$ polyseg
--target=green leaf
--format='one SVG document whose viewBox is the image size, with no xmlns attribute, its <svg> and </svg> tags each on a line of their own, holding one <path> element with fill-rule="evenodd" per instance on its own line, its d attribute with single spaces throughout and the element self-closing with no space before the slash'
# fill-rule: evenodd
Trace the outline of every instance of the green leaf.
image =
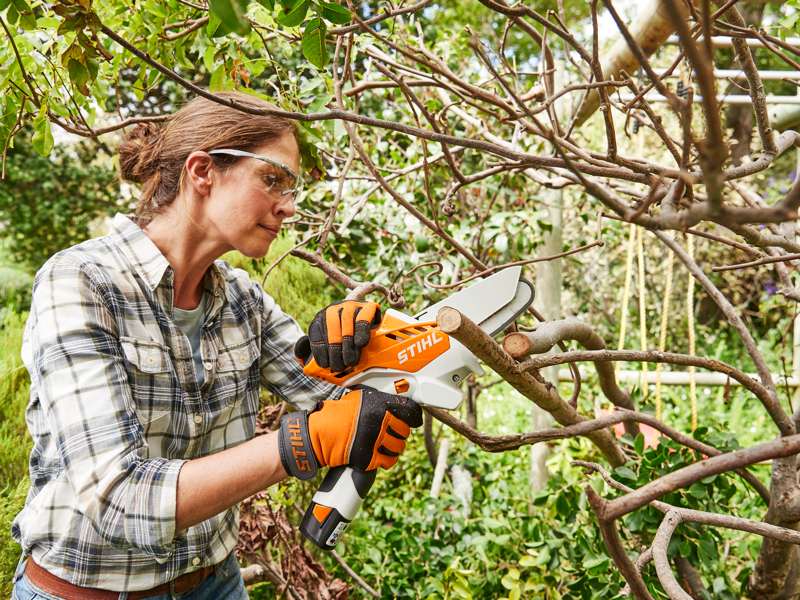
<svg viewBox="0 0 800 600">
<path fill-rule="evenodd" d="M 632 481 L 637 481 L 637 475 L 633 470 L 626 466 L 621 466 L 614 469 L 614 474 L 620 478 L 625 479 Z"/>
<path fill-rule="evenodd" d="M 4 10 L 8 7 L 11 2 L 11 0 L 0 0 L 0 12 Z"/>
<path fill-rule="evenodd" d="M 36 19 L 35 15 L 31 12 L 20 13 L 19 23 L 19 27 L 24 30 L 29 31 L 36 29 Z"/>
<path fill-rule="evenodd" d="M 637 454 L 641 456 L 644 451 L 644 443 L 645 445 L 644 435 L 640 432 L 634 440 L 634 448 Z"/>
<path fill-rule="evenodd" d="M 211 72 L 214 68 L 214 59 L 217 49 L 215 45 L 211 45 L 206 48 L 203 57 L 203 62 L 205 67 L 207 71 Z"/>
<path fill-rule="evenodd" d="M 322 68 L 328 63 L 328 55 L 325 41 L 326 31 L 326 27 L 323 21 L 319 18 L 314 18 L 306 24 L 302 39 L 302 53 L 312 64 L 318 68 Z"/>
<path fill-rule="evenodd" d="M 292 27 L 300 25 L 303 21 L 310 5 L 310 0 L 296 0 L 291 8 L 277 18 L 279 24 L 286 27 Z"/>
<path fill-rule="evenodd" d="M 88 69 L 84 64 L 79 61 L 74 59 L 69 59 L 67 67 L 70 79 L 79 91 L 85 96 L 89 96 L 90 92 L 88 86 L 86 85 L 90 79 L 90 74 Z"/>
<path fill-rule="evenodd" d="M 89 58 L 85 63 L 87 68 L 89 72 L 89 77 L 90 81 L 96 80 L 99 70 L 99 64 L 96 60 Z"/>
<path fill-rule="evenodd" d="M 215 15 L 226 28 L 229 31 L 242 35 L 247 34 L 250 30 L 250 25 L 245 16 L 246 1 L 234 0 L 209 0 L 209 7 L 211 14 Z"/>
<path fill-rule="evenodd" d="M 333 2 L 321 2 L 322 10 L 322 17 L 329 21 L 336 24 L 348 24 L 351 19 L 351 14 L 349 10 L 343 6 Z"/>
<path fill-rule="evenodd" d="M 43 103 L 39 113 L 33 122 L 34 128 L 34 133 L 32 139 L 32 145 L 35 151 L 42 156 L 48 156 L 52 150 L 54 145 L 54 140 L 52 134 L 50 123 L 47 117 L 47 105 Z"/>
<path fill-rule="evenodd" d="M 588 570 L 599 566 L 608 563 L 608 558 L 604 556 L 591 556 L 583 561 L 583 569 Z"/>
<path fill-rule="evenodd" d="M 20 16 L 19 12 L 17 10 L 13 4 L 8 7 L 6 15 L 7 20 L 11 24 L 16 24 Z"/>
<path fill-rule="evenodd" d="M 273 0 L 256 0 L 260 5 L 266 8 L 270 11 L 274 11 L 275 1 Z"/>
<path fill-rule="evenodd" d="M 71 60 L 82 61 L 83 57 L 83 51 L 81 47 L 76 43 L 72 43 L 61 55 L 61 62 L 63 66 L 67 66 Z"/>
<path fill-rule="evenodd" d="M 529 567 L 536 566 L 537 562 L 535 557 L 530 555 L 525 555 L 520 558 L 519 563 L 520 567 Z"/>
<path fill-rule="evenodd" d="M 209 85 L 209 91 L 213 92 L 225 90 L 227 86 L 225 85 L 227 76 L 226 68 L 224 63 L 221 63 L 211 74 Z"/>
</svg>

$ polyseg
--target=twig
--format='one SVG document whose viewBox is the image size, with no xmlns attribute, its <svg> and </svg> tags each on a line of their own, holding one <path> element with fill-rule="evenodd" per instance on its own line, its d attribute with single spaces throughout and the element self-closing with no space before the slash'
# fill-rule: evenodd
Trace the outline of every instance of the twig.
<svg viewBox="0 0 800 600">
<path fill-rule="evenodd" d="M 331 550 L 330 553 L 336 561 L 359 586 L 371 596 L 376 598 L 380 598 L 380 594 L 373 588 L 349 566 L 339 554 L 335 550 Z"/>
<path fill-rule="evenodd" d="M 789 262 L 795 260 L 800 260 L 800 254 L 783 254 L 778 256 L 770 256 L 748 262 L 729 265 L 712 267 L 712 272 L 718 272 L 743 269 L 767 264 Z"/>
</svg>

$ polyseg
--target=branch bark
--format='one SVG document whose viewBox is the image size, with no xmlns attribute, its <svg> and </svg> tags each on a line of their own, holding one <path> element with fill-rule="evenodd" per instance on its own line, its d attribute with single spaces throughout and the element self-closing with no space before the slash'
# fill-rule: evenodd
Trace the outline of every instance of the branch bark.
<svg viewBox="0 0 800 600">
<path fill-rule="evenodd" d="M 490 337 L 466 317 L 453 308 L 445 307 L 438 312 L 437 321 L 440 330 L 460 342 L 516 389 L 540 407 L 550 413 L 556 421 L 564 425 L 570 425 L 585 421 L 572 406 L 560 398 L 555 387 L 527 373 L 518 371 L 515 361 Z M 619 466 L 627 460 L 609 431 L 601 430 L 587 435 L 603 453 L 612 465 Z"/>
</svg>

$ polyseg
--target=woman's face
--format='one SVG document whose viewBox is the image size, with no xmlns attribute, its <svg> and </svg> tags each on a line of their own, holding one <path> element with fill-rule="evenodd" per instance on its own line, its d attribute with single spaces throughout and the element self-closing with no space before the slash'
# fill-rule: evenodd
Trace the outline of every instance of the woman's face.
<svg viewBox="0 0 800 600">
<path fill-rule="evenodd" d="M 281 195 L 280 191 L 294 186 L 291 177 L 281 168 L 250 157 L 239 158 L 234 166 L 225 171 L 217 170 L 208 196 L 205 202 L 205 216 L 223 243 L 249 257 L 258 258 L 265 256 L 271 243 L 277 236 L 283 220 L 295 214 L 293 194 Z M 280 137 L 250 151 L 255 154 L 268 158 L 289 168 L 295 174 L 299 174 L 300 160 L 298 145 L 293 135 L 289 131 Z"/>
</svg>

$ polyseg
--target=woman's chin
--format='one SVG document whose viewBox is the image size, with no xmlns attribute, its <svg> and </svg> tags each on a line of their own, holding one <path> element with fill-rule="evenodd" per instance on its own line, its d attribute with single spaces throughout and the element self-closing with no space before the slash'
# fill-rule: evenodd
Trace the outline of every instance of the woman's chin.
<svg viewBox="0 0 800 600">
<path fill-rule="evenodd" d="M 235 249 L 243 255 L 249 258 L 258 259 L 263 258 L 267 253 L 273 240 L 271 238 L 264 240 L 257 240 L 249 241 L 249 243 L 240 245 Z"/>
</svg>

